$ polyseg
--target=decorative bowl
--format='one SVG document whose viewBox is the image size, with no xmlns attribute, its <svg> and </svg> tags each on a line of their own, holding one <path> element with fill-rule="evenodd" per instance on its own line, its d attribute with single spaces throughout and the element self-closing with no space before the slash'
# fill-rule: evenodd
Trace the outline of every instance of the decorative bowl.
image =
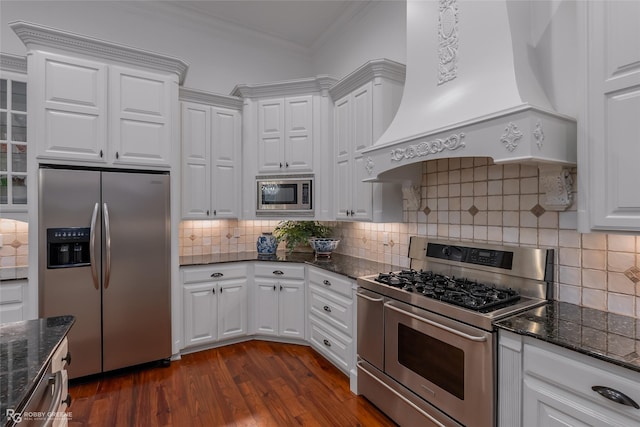
<svg viewBox="0 0 640 427">
<path fill-rule="evenodd" d="M 308 240 L 310 245 L 314 250 L 317 256 L 324 256 L 328 257 L 332 255 L 331 254 L 337 247 L 340 241 L 339 239 L 327 238 L 312 238 Z"/>
</svg>

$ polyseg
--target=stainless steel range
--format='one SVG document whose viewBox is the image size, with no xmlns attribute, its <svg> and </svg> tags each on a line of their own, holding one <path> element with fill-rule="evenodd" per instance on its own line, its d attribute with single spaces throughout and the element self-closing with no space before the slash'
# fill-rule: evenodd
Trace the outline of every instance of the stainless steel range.
<svg viewBox="0 0 640 427">
<path fill-rule="evenodd" d="M 494 321 L 542 304 L 552 298 L 554 262 L 554 250 L 468 243 L 412 237 L 409 249 L 410 269 L 358 278 L 358 391 L 402 426 L 494 426 L 496 422 L 496 354 L 497 342 Z"/>
</svg>

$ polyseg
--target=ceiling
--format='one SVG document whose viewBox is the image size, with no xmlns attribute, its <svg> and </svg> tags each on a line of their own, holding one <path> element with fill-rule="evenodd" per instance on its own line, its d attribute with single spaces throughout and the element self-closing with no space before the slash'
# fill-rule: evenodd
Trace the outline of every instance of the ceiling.
<svg viewBox="0 0 640 427">
<path fill-rule="evenodd" d="M 311 49 L 330 33 L 340 26 L 345 24 L 372 1 L 377 0 L 198 0 L 174 0 L 168 2 L 174 7 L 178 7 L 190 13 L 198 14 L 200 18 L 207 17 L 224 21 L 295 44 L 307 49 Z"/>
</svg>

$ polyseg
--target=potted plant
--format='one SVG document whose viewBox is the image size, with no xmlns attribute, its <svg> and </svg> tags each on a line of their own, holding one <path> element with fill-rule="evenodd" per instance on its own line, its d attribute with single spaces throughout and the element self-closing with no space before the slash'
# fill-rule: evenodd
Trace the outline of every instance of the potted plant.
<svg viewBox="0 0 640 427">
<path fill-rule="evenodd" d="M 316 221 L 307 221 L 285 220 L 279 223 L 274 229 L 273 234 L 281 241 L 286 241 L 286 247 L 288 252 L 293 252 L 294 250 L 301 251 L 301 247 L 308 246 L 308 240 L 313 237 L 329 237 L 332 232 L 332 228 L 328 226 L 323 225 Z"/>
</svg>

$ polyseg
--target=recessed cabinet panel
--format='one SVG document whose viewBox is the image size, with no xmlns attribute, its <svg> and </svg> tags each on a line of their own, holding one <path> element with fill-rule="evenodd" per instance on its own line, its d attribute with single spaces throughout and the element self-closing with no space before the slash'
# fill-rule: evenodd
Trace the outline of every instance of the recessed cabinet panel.
<svg viewBox="0 0 640 427">
<path fill-rule="evenodd" d="M 194 216 L 199 215 L 206 219 L 208 210 L 210 209 L 210 200 L 209 185 L 207 185 L 209 178 L 209 171 L 206 164 L 189 163 L 183 166 L 183 174 L 188 180 L 190 187 L 182 192 L 183 216 Z M 188 206 L 188 211 L 184 210 Z"/>
<path fill-rule="evenodd" d="M 608 215 L 614 215 L 624 216 L 627 211 L 640 216 L 640 191 L 638 191 L 638 167 L 640 167 L 640 144 L 638 140 L 640 136 L 640 121 L 637 115 L 640 110 L 640 89 L 616 94 L 608 98 L 606 115 L 609 119 L 608 130 L 606 138 L 608 142 L 606 150 L 612 154 L 617 152 L 621 155 L 607 155 L 607 173 L 611 179 L 608 180 L 609 187 L 607 194 Z M 637 139 L 635 144 L 628 144 L 629 137 Z"/>
<path fill-rule="evenodd" d="M 128 74 L 120 73 L 120 88 L 121 110 L 126 113 L 139 114 L 151 116 L 155 116 L 162 121 L 167 114 L 167 104 L 164 95 L 164 81 L 151 78 L 143 78 Z"/>
<path fill-rule="evenodd" d="M 72 152 L 79 156 L 84 155 L 99 158 L 100 146 L 101 117 L 93 115 L 53 110 L 48 109 L 45 113 L 45 126 L 47 136 L 45 140 L 46 145 L 44 148 L 47 153 L 65 153 Z"/>
<path fill-rule="evenodd" d="M 312 125 L 313 121 L 312 112 L 312 95 L 292 98 L 286 98 L 286 116 L 285 157 L 286 165 L 288 170 L 311 170 L 313 166 L 313 156 Z"/>
<path fill-rule="evenodd" d="M 621 77 L 630 73 L 640 73 L 640 64 L 639 60 L 640 52 L 640 2 L 634 1 L 630 1 L 622 7 L 614 3 L 618 2 L 604 2 L 606 21 L 607 34 L 605 51 L 608 77 Z"/>
<path fill-rule="evenodd" d="M 372 145 L 374 141 L 372 137 L 373 126 L 372 119 L 373 112 L 372 89 L 372 84 L 368 83 L 354 92 L 353 97 L 353 111 L 352 115 L 353 125 L 353 146 L 356 153 Z"/>
<path fill-rule="evenodd" d="M 196 345 L 212 341 L 216 339 L 217 329 L 217 300 L 215 292 L 215 284 L 211 283 L 206 283 L 202 284 L 185 286 L 183 293 L 185 311 L 184 316 L 185 346 Z"/>
<path fill-rule="evenodd" d="M 237 121 L 237 113 L 230 110 L 215 108 L 213 110 L 213 120 L 216 125 L 213 129 L 213 137 L 214 141 L 220 141 L 215 152 L 215 156 L 214 163 L 221 164 L 226 162 L 229 166 L 233 166 L 237 160 L 236 153 L 237 142 L 239 139 Z"/>
<path fill-rule="evenodd" d="M 239 336 L 246 335 L 247 331 L 247 294 L 246 296 L 247 283 L 247 279 L 238 279 L 236 280 L 227 280 L 220 284 L 218 297 L 219 301 L 218 309 L 219 313 L 218 328 L 218 339 L 224 339 Z"/>
<path fill-rule="evenodd" d="M 351 152 L 352 141 L 351 140 L 351 130 L 353 126 L 351 120 L 351 108 L 350 97 L 348 96 L 336 101 L 334 109 L 335 113 L 334 129 L 334 141 L 336 154 L 338 162 L 347 161 Z"/>
<path fill-rule="evenodd" d="M 69 107 L 74 105 L 80 107 L 84 110 L 90 107 L 100 109 L 103 101 L 102 94 L 100 89 L 104 83 L 104 75 L 105 67 L 101 65 L 83 61 L 75 63 L 50 59 L 45 62 L 45 101 L 65 104 Z"/>
<path fill-rule="evenodd" d="M 189 144 L 183 144 L 182 150 L 184 158 L 191 162 L 199 161 L 204 162 L 207 160 L 211 143 L 209 137 L 210 124 L 208 118 L 209 112 L 209 108 L 204 106 L 185 104 L 182 115 L 183 133 L 183 140 L 189 141 Z"/>
</svg>

